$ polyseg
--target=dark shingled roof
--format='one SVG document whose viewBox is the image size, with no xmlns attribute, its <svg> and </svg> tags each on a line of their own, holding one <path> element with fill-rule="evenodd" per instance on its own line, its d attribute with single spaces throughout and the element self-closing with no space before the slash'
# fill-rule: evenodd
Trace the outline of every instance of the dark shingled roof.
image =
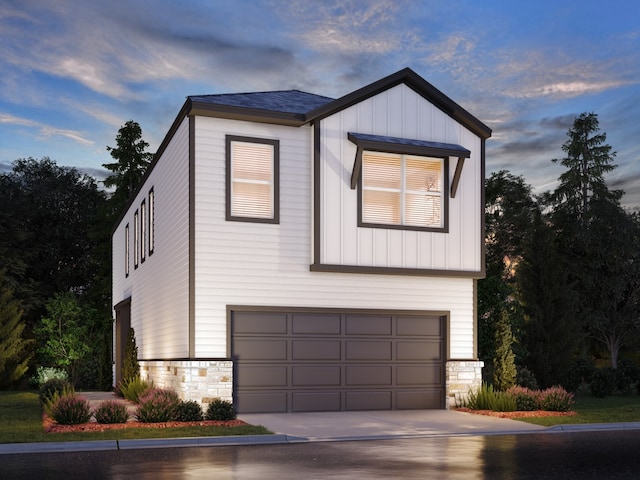
<svg viewBox="0 0 640 480">
<path fill-rule="evenodd" d="M 304 115 L 311 111 L 323 106 L 335 100 L 327 97 L 295 90 L 287 90 L 285 91 L 276 91 L 224 94 L 191 96 L 188 98 L 195 102 L 216 105 L 262 110 L 273 112 L 289 113 L 299 115 Z"/>
</svg>

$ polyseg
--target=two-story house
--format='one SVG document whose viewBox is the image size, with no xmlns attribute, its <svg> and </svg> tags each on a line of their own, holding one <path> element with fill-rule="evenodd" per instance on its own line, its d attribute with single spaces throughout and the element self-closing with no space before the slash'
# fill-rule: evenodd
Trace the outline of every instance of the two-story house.
<svg viewBox="0 0 640 480">
<path fill-rule="evenodd" d="M 490 129 L 410 69 L 405 69 L 337 99 L 293 90 L 188 97 L 160 147 L 138 191 L 113 232 L 113 288 L 116 380 L 120 376 L 124 345 L 130 325 L 135 331 L 142 374 L 159 386 L 175 388 L 182 397 L 206 403 L 217 397 L 232 400 L 238 412 L 268 412 L 448 408 L 456 396 L 480 385 L 482 362 L 477 361 L 476 280 L 484 276 L 483 235 L 485 141 L 492 134 Z"/>
</svg>

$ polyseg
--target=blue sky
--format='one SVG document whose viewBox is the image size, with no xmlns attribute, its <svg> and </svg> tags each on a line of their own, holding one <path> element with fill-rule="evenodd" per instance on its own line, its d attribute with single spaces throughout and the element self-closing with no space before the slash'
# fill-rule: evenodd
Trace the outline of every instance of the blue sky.
<svg viewBox="0 0 640 480">
<path fill-rule="evenodd" d="M 504 168 L 525 178 L 537 193 L 553 188 L 563 169 L 550 159 L 564 157 L 561 148 L 574 118 L 582 112 L 596 112 L 608 142 L 616 152 L 617 169 L 607 177 L 611 187 L 626 190 L 625 205 L 640 207 L 640 3 L 633 0 L 480 0 L 233 0 L 108 0 L 1 0 L 0 11 L 0 171 L 7 170 L 14 159 L 45 156 L 103 178 L 102 164 L 112 160 L 105 146 L 114 146 L 118 129 L 130 118 L 140 124 L 151 151 L 156 150 L 188 95 L 254 91 L 297 89 L 336 98 L 408 66 L 493 129 L 493 137 L 487 141 L 487 174 Z"/>
</svg>

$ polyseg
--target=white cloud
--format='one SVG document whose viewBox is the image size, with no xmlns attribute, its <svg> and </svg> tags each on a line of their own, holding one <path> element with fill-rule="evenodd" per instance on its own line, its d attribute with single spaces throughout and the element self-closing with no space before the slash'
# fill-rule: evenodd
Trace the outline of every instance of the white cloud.
<svg viewBox="0 0 640 480">
<path fill-rule="evenodd" d="M 66 138 L 83 145 L 93 145 L 95 142 L 87 138 L 80 132 L 73 130 L 59 128 L 29 119 L 18 117 L 13 115 L 0 113 L 0 124 L 13 125 L 23 127 L 28 127 L 37 130 L 38 134 L 43 137 L 61 137 Z"/>
</svg>

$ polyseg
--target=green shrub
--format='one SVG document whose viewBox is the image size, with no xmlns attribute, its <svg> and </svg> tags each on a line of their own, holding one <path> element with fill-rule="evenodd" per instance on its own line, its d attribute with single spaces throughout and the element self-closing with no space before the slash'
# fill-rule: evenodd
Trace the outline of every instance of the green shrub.
<svg viewBox="0 0 640 480">
<path fill-rule="evenodd" d="M 54 379 L 58 379 L 68 381 L 68 377 L 67 372 L 63 370 L 55 367 L 48 367 L 40 366 L 36 368 L 36 372 L 29 380 L 30 385 L 37 389 L 41 389 L 44 384 L 49 380 Z"/>
<path fill-rule="evenodd" d="M 97 422 L 101 424 L 107 424 L 126 423 L 129 417 L 126 405 L 120 401 L 114 400 L 105 400 L 99 404 L 99 405 L 94 411 L 94 416 Z"/>
<path fill-rule="evenodd" d="M 237 414 L 234 408 L 232 403 L 228 401 L 220 399 L 216 399 L 210 403 L 207 409 L 206 415 L 206 419 L 209 420 L 226 421 L 233 420 L 237 418 Z"/>
<path fill-rule="evenodd" d="M 139 376 L 136 376 L 122 381 L 119 386 L 119 393 L 125 398 L 135 403 L 139 403 L 139 398 L 145 394 L 149 390 L 153 387 L 153 383 L 143 379 Z"/>
<path fill-rule="evenodd" d="M 91 419 L 91 411 L 89 403 L 86 399 L 72 394 L 66 394 L 58 395 L 56 391 L 46 405 L 46 410 L 50 417 L 58 423 L 65 425 L 72 425 L 86 423 Z"/>
<path fill-rule="evenodd" d="M 519 411 L 533 411 L 539 409 L 539 394 L 538 392 L 528 388 L 520 386 L 515 386 L 506 391 L 506 393 L 512 396 L 516 402 L 516 409 Z"/>
<path fill-rule="evenodd" d="M 590 384 L 592 380 L 592 377 L 595 372 L 595 367 L 592 361 L 588 359 L 581 358 L 574 361 L 572 365 L 568 369 L 562 381 L 562 384 L 565 389 L 571 392 L 575 392 L 579 390 L 581 386 Z"/>
<path fill-rule="evenodd" d="M 176 392 L 169 389 L 151 388 L 143 395 L 139 397 L 139 405 L 136 411 L 136 417 L 140 422 L 149 423 L 167 422 L 175 420 L 178 407 L 180 400 Z"/>
<path fill-rule="evenodd" d="M 176 415 L 176 421 L 187 422 L 199 421 L 203 420 L 203 412 L 202 408 L 198 402 L 190 400 L 191 401 L 183 401 L 178 404 Z"/>
<path fill-rule="evenodd" d="M 614 393 L 615 385 L 615 374 L 612 368 L 603 368 L 595 371 L 591 379 L 591 392 L 593 396 L 603 398 Z"/>
<path fill-rule="evenodd" d="M 43 384 L 39 391 L 39 398 L 40 402 L 43 406 L 56 395 L 59 397 L 64 394 L 74 394 L 74 389 L 69 381 L 59 378 L 51 378 Z"/>
<path fill-rule="evenodd" d="M 619 392 L 625 394 L 630 394 L 638 380 L 639 372 L 637 367 L 631 362 L 624 359 L 618 360 L 617 368 L 614 370 L 615 376 L 616 387 Z"/>
<path fill-rule="evenodd" d="M 568 393 L 563 387 L 555 386 L 540 392 L 540 408 L 547 411 L 553 411 L 564 412 L 569 411 L 574 402 L 574 396 L 572 393 Z"/>
<path fill-rule="evenodd" d="M 476 392 L 470 391 L 467 401 L 462 405 L 473 410 L 489 410 L 503 412 L 515 411 L 517 407 L 515 398 L 506 392 L 494 391 L 493 386 L 483 383 L 481 387 Z"/>
</svg>

